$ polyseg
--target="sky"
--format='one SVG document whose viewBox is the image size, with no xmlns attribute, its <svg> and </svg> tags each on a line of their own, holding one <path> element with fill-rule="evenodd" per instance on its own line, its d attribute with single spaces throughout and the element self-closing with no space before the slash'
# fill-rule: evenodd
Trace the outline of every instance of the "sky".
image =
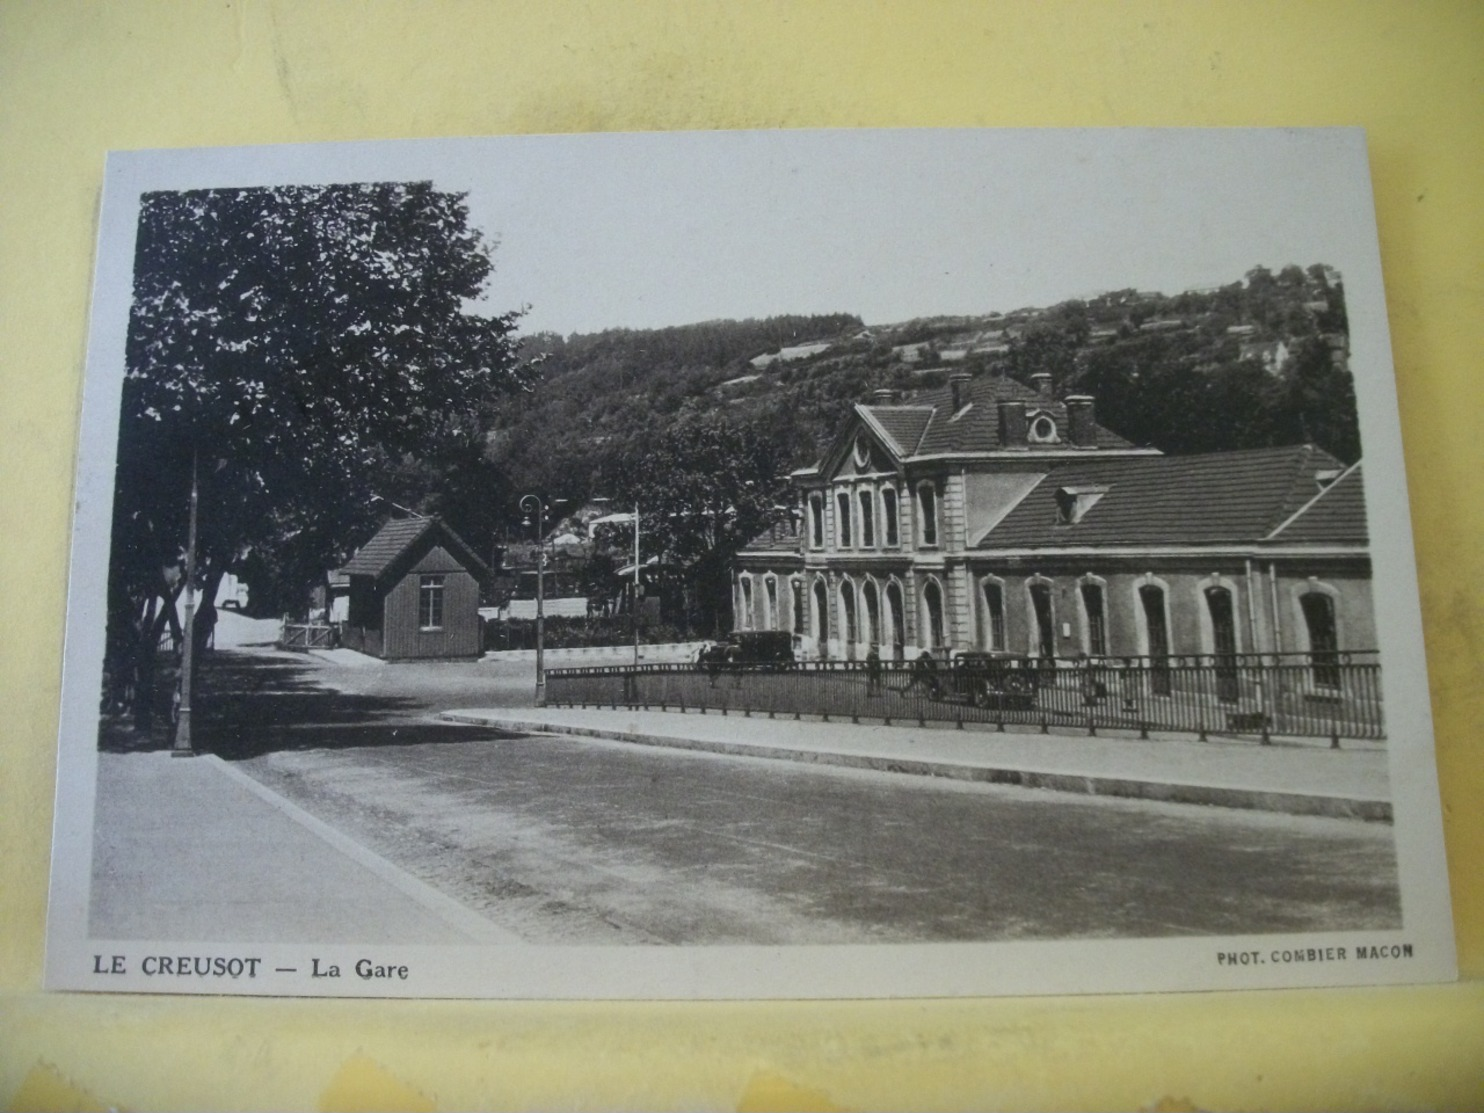
<svg viewBox="0 0 1484 1113">
<path fill-rule="evenodd" d="M 655 133 L 516 137 L 133 153 L 120 166 L 155 189 L 272 183 L 430 179 L 440 188 L 467 193 L 472 222 L 495 244 L 495 273 L 477 310 L 491 314 L 528 306 L 520 331 L 589 332 L 611 327 L 652 328 L 723 318 L 850 311 L 872 325 L 943 314 L 977 314 L 1056 302 L 1127 287 L 1171 293 L 1235 281 L 1253 267 L 1324 262 L 1346 271 L 1374 263 L 1374 228 L 1362 135 L 1349 129 L 1303 129 L 999 131 L 973 129 Z"/>
</svg>

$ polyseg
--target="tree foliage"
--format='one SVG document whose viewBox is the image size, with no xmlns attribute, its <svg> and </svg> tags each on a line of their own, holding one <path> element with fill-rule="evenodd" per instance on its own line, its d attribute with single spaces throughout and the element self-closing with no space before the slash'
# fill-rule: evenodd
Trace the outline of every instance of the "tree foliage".
<svg viewBox="0 0 1484 1113">
<path fill-rule="evenodd" d="M 628 455 L 615 462 L 615 482 L 621 504 L 638 504 L 641 514 L 641 557 L 656 556 L 683 569 L 690 601 L 690 621 L 697 628 L 714 632 L 724 627 L 730 610 L 730 564 L 737 551 L 778 517 L 786 485 L 783 472 L 787 461 L 767 431 L 752 423 L 736 423 L 711 413 L 679 422 L 649 442 L 634 445 Z"/>
<path fill-rule="evenodd" d="M 518 313 L 486 318 L 464 312 L 491 272 L 491 252 L 468 222 L 463 196 L 436 191 L 430 183 L 379 183 L 151 193 L 142 198 L 122 399 L 110 583 L 111 648 L 116 657 L 131 641 L 146 656 L 163 623 L 173 620 L 193 469 L 201 492 L 196 566 L 208 599 L 225 570 L 249 564 L 256 572 L 255 592 L 285 603 L 301 595 L 388 514 L 382 489 L 413 461 L 479 452 L 497 394 L 523 381 L 512 339 Z"/>
</svg>

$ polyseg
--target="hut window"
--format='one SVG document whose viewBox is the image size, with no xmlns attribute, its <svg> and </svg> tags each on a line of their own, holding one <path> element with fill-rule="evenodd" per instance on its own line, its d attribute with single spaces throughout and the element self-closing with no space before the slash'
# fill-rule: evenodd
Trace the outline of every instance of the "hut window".
<svg viewBox="0 0 1484 1113">
<path fill-rule="evenodd" d="M 419 577 L 419 626 L 423 629 L 439 629 L 443 627 L 445 579 L 443 575 L 424 575 Z"/>
</svg>

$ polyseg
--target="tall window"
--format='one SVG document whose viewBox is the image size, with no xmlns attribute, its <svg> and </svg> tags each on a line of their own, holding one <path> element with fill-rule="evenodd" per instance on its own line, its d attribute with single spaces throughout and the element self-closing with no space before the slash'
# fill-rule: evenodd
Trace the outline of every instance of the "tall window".
<svg viewBox="0 0 1484 1113">
<path fill-rule="evenodd" d="M 879 643 L 881 639 L 880 612 L 879 601 L 876 586 L 873 582 L 867 581 L 863 588 L 863 595 L 865 610 L 865 619 L 864 640 L 869 643 Z"/>
<path fill-rule="evenodd" d="M 1210 587 L 1204 590 L 1212 629 L 1218 699 L 1229 702 L 1237 700 L 1239 693 L 1238 675 L 1236 665 L 1236 636 L 1233 601 L 1231 591 L 1222 587 Z"/>
<path fill-rule="evenodd" d="M 894 582 L 890 582 L 885 589 L 886 603 L 886 618 L 889 629 L 884 629 L 885 641 L 888 637 L 893 647 L 893 660 L 902 660 L 905 637 L 903 600 L 900 586 Z"/>
<path fill-rule="evenodd" d="M 936 546 L 937 540 L 936 489 L 930 484 L 924 484 L 918 488 L 921 524 L 920 529 L 921 543 L 926 546 Z"/>
<path fill-rule="evenodd" d="M 851 652 L 858 640 L 858 634 L 854 584 L 845 579 L 840 586 L 840 597 L 843 638 L 846 644 L 847 653 Z"/>
<path fill-rule="evenodd" d="M 813 630 L 817 645 L 822 656 L 826 653 L 828 636 L 828 612 L 827 593 L 823 581 L 816 579 L 813 588 Z"/>
<path fill-rule="evenodd" d="M 940 588 L 935 581 L 930 581 L 924 586 L 923 599 L 926 613 L 928 642 L 929 648 L 936 648 L 945 644 L 943 615 L 943 602 Z"/>
<path fill-rule="evenodd" d="M 824 519 L 823 500 L 820 495 L 816 494 L 809 497 L 810 544 L 812 548 L 822 548 L 824 544 Z"/>
<path fill-rule="evenodd" d="M 779 627 L 778 595 L 776 578 L 765 578 L 765 588 L 767 600 L 765 619 L 766 627 L 771 630 Z"/>
<path fill-rule="evenodd" d="M 1313 681 L 1316 686 L 1340 688 L 1337 629 L 1333 601 L 1329 595 L 1314 590 L 1301 595 L 1300 602 L 1308 635 Z"/>
<path fill-rule="evenodd" d="M 1107 656 L 1106 619 L 1103 588 L 1099 584 L 1087 582 L 1081 585 L 1081 594 L 1087 620 L 1087 651 L 1090 656 Z"/>
<path fill-rule="evenodd" d="M 985 581 L 982 586 L 984 605 L 986 649 L 1002 651 L 1007 648 L 1003 591 L 1002 586 L 998 582 Z"/>
<path fill-rule="evenodd" d="M 740 580 L 742 614 L 740 615 L 742 629 L 751 629 L 753 624 L 753 600 L 751 579 L 744 578 Z"/>
<path fill-rule="evenodd" d="M 859 492 L 861 528 L 861 543 L 862 547 L 870 548 L 875 546 L 873 502 L 874 495 L 871 490 L 866 489 Z"/>
<path fill-rule="evenodd" d="M 1169 661 L 1170 647 L 1166 616 L 1164 591 L 1158 586 L 1147 584 L 1139 588 L 1139 596 L 1144 615 L 1147 634 L 1151 673 L 1151 689 L 1156 694 L 1170 696 L 1172 687 Z"/>
<path fill-rule="evenodd" d="M 837 492 L 837 546 L 841 548 L 851 547 L 852 542 L 851 515 L 851 501 L 848 492 Z"/>
<path fill-rule="evenodd" d="M 441 629 L 443 625 L 445 580 L 444 575 L 421 575 L 419 579 L 419 626 L 423 629 Z"/>
<path fill-rule="evenodd" d="M 899 545 L 899 537 L 897 495 L 895 489 L 888 487 L 882 489 L 883 524 L 884 542 L 886 546 L 893 547 Z"/>
<path fill-rule="evenodd" d="M 793 618 L 792 631 L 797 632 L 803 631 L 806 627 L 804 608 L 804 596 L 802 584 L 796 579 L 791 581 Z"/>
<path fill-rule="evenodd" d="M 1037 582 L 1030 585 L 1029 591 L 1036 633 L 1035 654 L 1041 658 L 1048 659 L 1055 657 L 1055 636 L 1053 607 L 1050 584 Z"/>
</svg>

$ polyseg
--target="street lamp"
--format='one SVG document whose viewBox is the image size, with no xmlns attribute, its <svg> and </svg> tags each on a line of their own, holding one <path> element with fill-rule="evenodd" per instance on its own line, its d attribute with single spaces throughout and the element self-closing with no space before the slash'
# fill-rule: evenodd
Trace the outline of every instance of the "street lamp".
<svg viewBox="0 0 1484 1113">
<path fill-rule="evenodd" d="M 640 577 L 640 513 L 637 501 L 634 507 L 633 521 L 634 527 L 634 578 L 632 608 L 634 647 L 634 666 L 638 668 L 640 657 L 640 638 L 639 613 L 641 582 Z"/>
<path fill-rule="evenodd" d="M 533 524 L 537 550 L 536 558 L 537 568 L 536 613 L 537 633 L 536 656 L 536 680 L 535 701 L 537 706 L 545 706 L 546 700 L 544 662 L 544 568 L 545 558 L 544 535 L 544 520 L 548 507 L 538 495 L 530 494 L 520 498 L 519 506 L 527 516 L 524 522 Z"/>
<path fill-rule="evenodd" d="M 173 757 L 189 757 L 197 755 L 193 745 L 192 726 L 193 670 L 194 663 L 196 599 L 195 589 L 198 505 L 199 497 L 198 470 L 198 453 L 193 450 L 189 505 L 188 538 L 185 565 L 184 640 L 182 649 L 179 679 L 180 692 L 175 735 L 171 752 Z"/>
</svg>

